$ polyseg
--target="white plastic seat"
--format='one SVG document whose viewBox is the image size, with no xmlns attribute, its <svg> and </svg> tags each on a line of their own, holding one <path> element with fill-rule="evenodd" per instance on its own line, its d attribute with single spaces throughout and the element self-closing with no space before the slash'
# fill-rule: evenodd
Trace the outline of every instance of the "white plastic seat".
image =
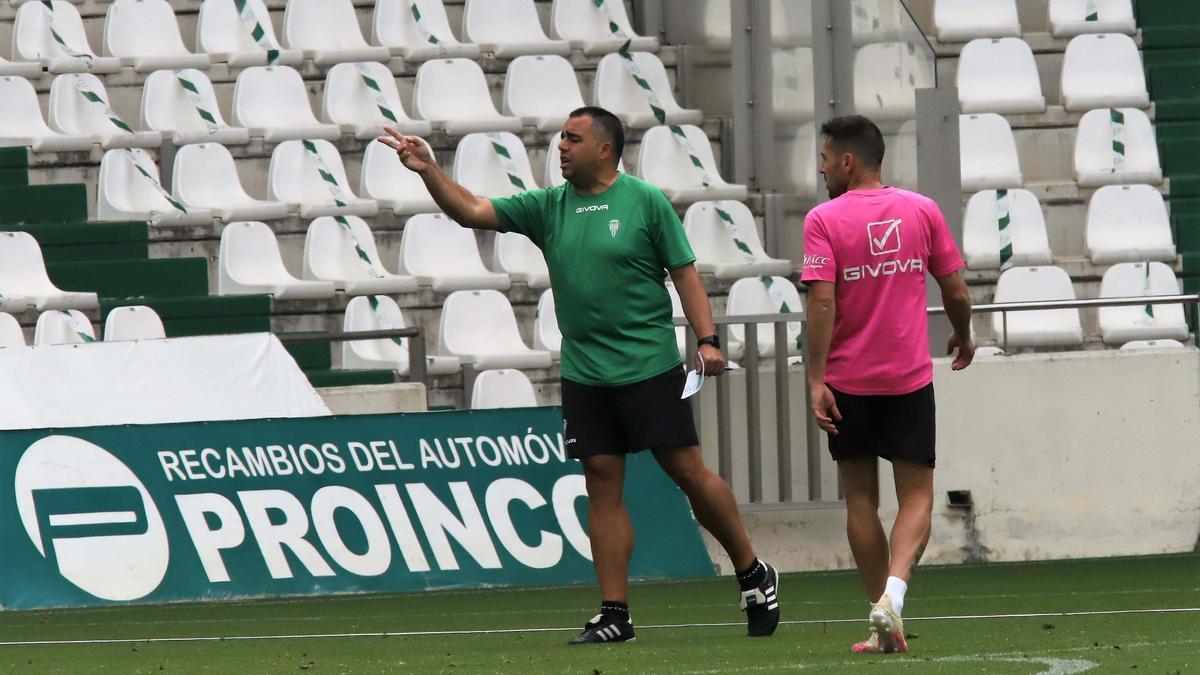
<svg viewBox="0 0 1200 675">
<path fill-rule="evenodd" d="M 550 16 L 551 35 L 555 38 L 569 41 L 570 45 L 588 55 L 597 55 L 616 51 L 628 40 L 631 51 L 658 51 L 659 43 L 657 38 L 637 35 L 632 28 L 623 0 L 607 0 L 605 8 L 597 8 L 593 0 L 554 0 Z M 614 35 L 609 28 L 610 21 L 616 24 L 621 32 L 620 36 Z"/>
<path fill-rule="evenodd" d="M 1007 228 L 1010 234 L 1013 252 L 1011 263 L 1015 266 L 1029 266 L 1048 265 L 1052 263 L 1052 257 L 1045 220 L 1041 206 L 1036 196 L 1028 190 L 1018 189 L 1008 191 L 1009 224 Z M 996 190 L 985 190 L 972 196 L 966 206 L 963 229 L 963 253 L 967 267 L 973 270 L 1001 268 L 1000 252 L 999 207 Z"/>
<path fill-rule="evenodd" d="M 137 72 L 150 72 L 155 70 L 184 68 L 207 69 L 212 62 L 207 54 L 191 52 L 184 46 L 174 11 L 167 0 L 114 0 L 109 6 L 105 20 L 103 38 L 103 50 L 105 55 L 119 58 L 123 66 L 131 66 Z"/>
<path fill-rule="evenodd" d="M 903 40 L 910 29 L 906 23 L 908 15 L 901 3 L 890 0 L 850 0 L 852 43 L 857 46 Z"/>
<path fill-rule="evenodd" d="M 284 14 L 283 29 L 283 42 L 289 48 L 302 50 L 305 57 L 322 66 L 345 62 L 376 61 L 386 61 L 390 58 L 389 48 L 369 45 L 364 38 L 358 22 L 355 8 L 351 0 L 288 0 Z"/>
<path fill-rule="evenodd" d="M 151 307 L 137 305 L 117 307 L 110 311 L 105 321 L 103 336 L 104 341 L 125 341 L 166 338 L 165 330 L 160 317 Z"/>
<path fill-rule="evenodd" d="M 203 0 L 197 19 L 197 47 L 214 61 L 227 63 L 231 67 L 242 67 L 268 65 L 268 51 L 254 39 L 251 30 L 242 19 L 234 0 Z M 303 54 L 300 50 L 283 49 L 275 34 L 268 9 L 262 0 L 246 0 L 246 4 L 256 20 L 256 25 L 264 31 L 263 39 L 277 54 L 273 65 L 300 65 L 303 61 Z"/>
<path fill-rule="evenodd" d="M 268 294 L 277 299 L 323 299 L 335 296 L 335 285 L 328 281 L 304 280 L 295 277 L 284 266 L 277 240 L 271 229 L 265 223 L 250 221 L 231 223 L 225 227 L 221 234 L 218 259 L 218 295 Z"/>
<path fill-rule="evenodd" d="M 1150 102 L 1141 56 L 1133 39 L 1127 35 L 1109 33 L 1080 35 L 1070 40 L 1064 55 L 1061 76 L 1061 90 L 1064 107 L 1069 111 L 1083 111 L 1099 108 L 1128 107 L 1144 109 L 1148 107 Z"/>
<path fill-rule="evenodd" d="M 418 290 L 417 278 L 410 276 L 393 274 L 386 269 L 379 255 L 373 234 L 368 224 L 359 217 L 351 216 L 345 218 L 353 235 L 333 217 L 326 216 L 314 220 L 309 226 L 305 239 L 303 263 L 303 278 L 333 282 L 337 288 L 350 296 L 409 293 Z M 370 260 L 364 262 L 356 247 L 356 242 Z"/>
<path fill-rule="evenodd" d="M 1123 131 L 1118 133 L 1113 111 L 1106 109 L 1094 110 L 1084 114 L 1080 120 L 1076 133 L 1074 153 L 1074 168 L 1076 180 L 1081 187 L 1137 183 L 1160 184 L 1163 178 L 1154 126 L 1144 112 L 1131 108 L 1120 108 L 1115 111 L 1123 117 Z M 1119 139 L 1123 146 L 1123 153 L 1119 155 L 1115 146 Z"/>
<path fill-rule="evenodd" d="M 561 359 L 561 352 L 562 334 L 557 322 L 553 293 L 551 289 L 546 289 L 540 297 L 536 311 L 533 332 L 533 348 L 549 352 L 554 360 Z"/>
<path fill-rule="evenodd" d="M 463 16 L 462 33 L 466 41 L 479 44 L 481 52 L 490 52 L 499 58 L 509 58 L 522 55 L 543 54 L 568 55 L 572 49 L 569 41 L 550 39 L 543 30 L 534 0 L 466 0 Z"/>
<path fill-rule="evenodd" d="M 188 208 L 208 209 L 215 216 L 226 222 L 253 220 L 269 220 L 285 218 L 289 212 L 289 206 L 282 202 L 256 199 L 248 194 L 242 186 L 234 159 L 227 148 L 215 143 L 185 145 L 177 151 L 172 177 L 172 192 L 174 197 Z"/>
<path fill-rule="evenodd" d="M 399 344 L 395 339 L 383 339 L 346 341 L 342 342 L 342 370 L 384 369 L 397 371 L 401 375 L 408 375 L 410 368 L 407 338 L 400 338 Z M 406 328 L 408 326 L 404 316 L 395 300 L 385 295 L 353 297 L 347 304 L 343 326 L 345 332 L 360 332 Z M 426 355 L 426 372 L 430 375 L 447 375 L 461 371 L 461 361 L 454 356 Z M 376 307 L 372 307 L 372 299 L 376 302 Z"/>
<path fill-rule="evenodd" d="M 1178 349 L 1182 350 L 1189 348 L 1184 344 L 1175 340 L 1136 340 L 1124 344 L 1118 349 L 1121 351 L 1150 351 Z"/>
<path fill-rule="evenodd" d="M 13 43 L 12 56 L 14 60 L 39 62 L 51 73 L 73 73 L 77 72 L 114 73 L 121 69 L 120 59 L 112 57 L 99 57 L 89 46 L 82 19 L 75 5 L 61 0 L 52 1 L 55 28 L 69 49 L 64 49 L 53 37 L 51 31 L 50 10 L 41 2 L 25 2 L 17 10 L 13 26 Z"/>
<path fill-rule="evenodd" d="M 43 73 L 43 68 L 40 62 L 12 62 L 0 56 L 0 76 L 13 76 L 29 78 L 39 78 Z"/>
<path fill-rule="evenodd" d="M 795 124 L 813 120 L 815 103 L 813 53 L 810 47 L 772 48 L 772 94 L 774 103 L 772 110 L 775 119 L 780 122 Z"/>
<path fill-rule="evenodd" d="M 737 281 L 730 288 L 726 309 L 727 316 L 770 314 L 780 314 L 782 308 L 771 296 L 762 278 L 745 278 Z M 797 288 L 786 278 L 776 276 L 771 278 L 773 288 L 779 288 L 781 298 L 796 319 L 787 323 L 787 343 L 786 354 L 799 355 L 801 351 L 797 344 L 802 328 L 801 320 L 803 316 L 804 307 Z M 729 324 L 728 356 L 733 359 L 740 359 L 746 354 L 746 332 L 744 324 Z M 765 358 L 775 358 L 775 329 L 772 323 L 757 324 L 758 354 Z"/>
<path fill-rule="evenodd" d="M 403 57 L 406 62 L 418 62 L 436 58 L 475 58 L 479 56 L 479 45 L 459 42 L 452 32 L 442 0 L 415 0 L 421 19 L 421 25 L 417 23 L 410 9 L 409 0 L 376 0 L 372 23 L 372 43 L 387 47 L 391 55 Z M 430 41 L 429 37 L 436 39 L 436 44 Z M 422 26 L 427 33 L 422 33 Z"/>
<path fill-rule="evenodd" d="M 91 309 L 99 306 L 97 293 L 62 291 L 52 282 L 47 273 L 40 245 L 31 234 L 24 232 L 0 232 L 0 310 L 20 312 L 32 307 L 40 311 L 52 309 Z"/>
<path fill-rule="evenodd" d="M 561 141 L 561 132 L 557 132 L 551 139 L 547 149 L 547 155 L 543 175 L 545 187 L 558 187 L 566 182 L 561 171 L 561 153 L 558 147 Z M 618 160 L 618 172 L 625 172 L 625 166 L 622 159 Z"/>
<path fill-rule="evenodd" d="M 525 235 L 512 232 L 507 233 L 497 233 L 493 248 L 493 268 L 508 275 L 513 281 L 522 282 L 532 289 L 542 289 L 550 287 L 550 275 L 542 251 Z"/>
<path fill-rule="evenodd" d="M 233 96 L 232 119 L 235 125 L 248 128 L 251 136 L 263 138 L 269 143 L 301 139 L 337 140 L 342 132 L 336 124 L 323 124 L 314 116 L 303 80 L 295 69 L 285 66 L 261 66 L 247 68 L 238 75 Z"/>
<path fill-rule="evenodd" d="M 1076 346 L 1084 343 L 1079 309 L 1030 310 L 992 314 L 992 329 L 999 344 L 1006 348 Z M 1069 301 L 1077 299 L 1070 276 L 1062 268 L 1051 266 L 1013 267 L 1003 272 L 997 281 L 994 303 L 1017 303 L 1039 301 Z M 1005 326 L 1007 321 L 1007 337 Z"/>
<path fill-rule="evenodd" d="M 668 281 L 665 284 L 670 300 L 672 308 L 672 320 L 677 319 L 686 318 L 683 308 L 681 299 L 672 282 Z M 685 352 L 686 348 L 687 332 L 687 328 L 683 326 L 675 326 L 676 342 L 681 358 L 686 360 L 688 356 Z"/>
<path fill-rule="evenodd" d="M 415 114 L 452 135 L 459 135 L 480 131 L 519 131 L 523 124 L 519 118 L 501 115 L 494 106 L 483 71 L 477 62 L 463 58 L 429 60 L 418 67 L 413 97 Z"/>
<path fill-rule="evenodd" d="M 512 284 L 508 274 L 490 272 L 484 266 L 474 232 L 459 225 L 443 214 L 419 214 L 409 219 L 404 227 L 400 247 L 400 273 L 415 275 L 420 284 L 441 292 L 475 289 L 507 290 Z"/>
<path fill-rule="evenodd" d="M 539 131 L 546 132 L 559 130 L 567 119 L 570 112 L 585 105 L 573 67 L 564 57 L 551 55 L 519 56 L 509 64 L 505 79 L 502 110 L 503 114 L 521 118 L 525 125 L 536 126 Z"/>
<path fill-rule="evenodd" d="M 207 75 L 201 71 L 193 69 L 185 69 L 178 72 L 164 70 L 151 73 L 146 77 L 141 100 L 141 122 L 143 127 L 169 136 L 173 144 L 181 146 L 193 143 L 219 143 L 223 145 L 242 145 L 249 142 L 250 134 L 247 129 L 228 125 L 221 114 L 213 86 Z M 200 102 L 199 109 L 180 78 L 194 86 Z M 207 120 L 202 116 L 200 109 L 213 119 Z"/>
<path fill-rule="evenodd" d="M 597 105 L 610 111 L 631 128 L 646 128 L 660 124 L 651 109 L 645 93 L 629 73 L 619 54 L 608 54 L 599 61 L 595 77 L 593 97 Z M 638 52 L 630 54 L 642 77 L 650 86 L 665 114 L 667 124 L 700 124 L 703 119 L 703 111 L 683 108 L 677 103 L 663 63 L 656 55 L 646 52 Z"/>
<path fill-rule="evenodd" d="M 162 142 L 162 133 L 155 131 L 126 131 L 113 122 L 104 109 L 111 107 L 106 89 L 100 79 L 91 73 L 58 75 L 53 79 L 50 90 L 48 113 L 49 127 L 62 134 L 77 136 L 92 136 L 103 148 L 124 147 L 158 148 Z M 76 84 L 77 77 L 86 89 L 100 97 L 104 103 L 100 104 L 87 100 Z"/>
<path fill-rule="evenodd" d="M 290 140 L 277 145 L 272 154 L 268 174 L 268 199 L 280 201 L 297 207 L 302 218 L 342 215 L 371 216 L 378 212 L 378 205 L 374 200 L 358 198 L 351 190 L 342 159 L 335 146 L 324 140 L 313 140 L 317 153 L 330 173 L 337 181 L 342 193 L 342 207 L 337 204 L 329 183 L 321 177 L 318 166 L 300 140 Z"/>
<path fill-rule="evenodd" d="M 1117 345 L 1136 340 L 1148 340 L 1159 339 L 1186 340 L 1189 333 L 1183 304 L 1159 304 L 1110 307 L 1099 307 L 1099 321 L 1104 343 Z M 1181 293 L 1180 284 L 1171 268 L 1160 262 L 1117 263 L 1106 271 L 1101 282 L 1100 298 L 1123 298 L 1145 296 L 1177 295 Z"/>
<path fill-rule="evenodd" d="M 1009 114 L 1045 112 L 1046 106 L 1032 49 L 1020 38 L 1011 37 L 996 39 L 976 39 L 965 45 L 961 52 L 957 74 L 957 84 L 961 109 L 965 113 L 978 113 L 987 112 Z"/>
<path fill-rule="evenodd" d="M 670 127 L 659 125 L 645 131 L 640 148 L 638 166 L 642 178 L 660 188 L 673 203 L 686 204 L 703 200 L 725 200 L 744 201 L 748 193 L 745 185 L 726 183 L 719 173 L 708 137 L 702 129 L 693 125 L 680 125 L 685 136 L 692 146 L 708 177 L 710 183 L 705 187 L 700 173 L 693 164 L 687 153 L 673 135 Z"/>
<path fill-rule="evenodd" d="M 177 209 L 154 184 L 162 185 L 157 165 L 144 149 L 110 149 L 102 157 L 97 188 L 97 218 L 102 221 L 147 220 L 156 225 L 201 225 L 210 223 L 215 215 L 209 209 L 184 207 L 187 212 Z M 149 179 L 137 167 L 149 174 Z"/>
<path fill-rule="evenodd" d="M 506 297 L 497 290 L 462 290 L 451 293 L 444 302 L 440 318 L 439 335 L 439 353 L 459 357 L 464 363 L 472 363 L 477 370 L 504 368 L 548 368 L 552 362 L 550 354 L 545 351 L 530 349 L 521 339 L 513 309 Z"/>
<path fill-rule="evenodd" d="M 1163 196 L 1153 186 L 1141 185 L 1104 186 L 1093 194 L 1088 207 L 1085 239 L 1089 258 L 1098 265 L 1122 262 L 1155 261 L 1173 263 L 1176 255 L 1169 218 Z"/>
<path fill-rule="evenodd" d="M 980 38 L 1020 37 L 1021 29 L 1016 0 L 990 0 L 986 2 L 975 0 L 934 0 L 934 21 L 938 42 L 963 42 Z"/>
<path fill-rule="evenodd" d="M 88 317 L 78 310 L 48 310 L 39 315 L 35 328 L 34 346 L 70 345 L 96 341 L 95 332 Z"/>
<path fill-rule="evenodd" d="M 975 115 L 959 115 L 961 182 L 963 191 L 972 192 L 988 189 L 1019 188 L 1023 183 L 1016 145 L 1011 127 L 1005 118 L 995 113 L 986 113 Z"/>
<path fill-rule="evenodd" d="M 917 89 L 934 87 L 934 65 L 909 42 L 872 43 L 859 48 L 855 53 L 853 78 L 855 111 L 874 120 L 909 120 L 914 118 L 916 113 L 915 93 Z"/>
<path fill-rule="evenodd" d="M 14 76 L 0 77 L 0 119 L 0 147 L 15 147 L 30 146 L 33 152 L 56 152 L 89 150 L 98 140 L 89 135 L 60 133 L 49 127 L 43 119 L 36 91 L 31 83 L 23 78 Z"/>
<path fill-rule="evenodd" d="M 1051 33 L 1055 38 L 1067 38 L 1086 33 L 1122 33 L 1132 35 L 1136 32 L 1136 24 L 1131 0 L 1048 0 L 1048 16 Z M 1095 19 L 1090 21 L 1088 9 L 1089 1 L 1095 3 L 1097 11 Z"/>
<path fill-rule="evenodd" d="M 519 180 L 525 184 L 523 188 L 513 183 L 499 154 L 494 148 L 488 135 L 483 133 L 468 134 L 461 139 L 456 148 L 453 163 L 452 178 L 476 195 L 484 197 L 504 197 L 537 188 L 525 147 L 521 140 L 511 133 L 501 132 L 496 135 L 510 155 Z"/>
<path fill-rule="evenodd" d="M 15 347 L 22 347 L 27 345 L 26 340 L 22 329 L 18 321 L 15 317 L 8 313 L 0 312 L 0 348 Z"/>
<path fill-rule="evenodd" d="M 371 141 L 365 148 L 360 177 L 360 193 L 366 198 L 376 200 L 380 208 L 388 209 L 399 215 L 425 213 L 439 210 L 419 174 L 409 170 L 403 166 L 396 151 L 377 141 Z"/>
<path fill-rule="evenodd" d="M 526 375 L 519 370 L 505 369 L 480 371 L 473 385 L 471 395 L 471 409 L 488 409 L 537 407 L 538 403 L 532 383 Z"/>
<path fill-rule="evenodd" d="M 370 140 L 384 133 L 384 125 L 395 128 L 405 134 L 425 136 L 433 130 L 429 122 L 413 119 L 405 112 L 394 77 L 386 65 L 373 62 L 358 63 L 343 63 L 333 66 L 326 75 L 322 108 L 322 120 L 338 125 L 343 133 L 353 134 L 359 140 Z M 365 75 L 380 88 L 377 92 L 368 85 L 360 68 L 367 70 Z M 385 107 L 396 119 L 388 119 L 381 106 Z"/>
<path fill-rule="evenodd" d="M 792 261 L 772 258 L 763 249 L 753 215 L 745 204 L 740 202 L 723 201 L 719 202 L 697 202 L 688 207 L 683 220 L 686 235 L 696 257 L 696 268 L 702 273 L 710 273 L 720 279 L 732 279 L 763 276 L 786 276 L 792 272 Z M 718 209 L 728 213 L 734 224 L 737 238 L 749 249 L 748 253 L 739 249 L 725 222 L 717 213 Z"/>
</svg>

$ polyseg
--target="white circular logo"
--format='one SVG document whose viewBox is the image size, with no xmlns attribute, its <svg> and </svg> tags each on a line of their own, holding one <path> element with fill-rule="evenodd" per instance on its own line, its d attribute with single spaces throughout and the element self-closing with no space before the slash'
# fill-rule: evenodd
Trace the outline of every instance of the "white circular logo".
<svg viewBox="0 0 1200 675">
<path fill-rule="evenodd" d="M 140 599 L 155 590 L 163 580 L 169 564 L 169 546 L 164 523 L 154 503 L 141 481 L 125 464 L 99 446 L 76 437 L 54 435 L 38 440 L 25 451 L 16 468 L 14 486 L 19 515 L 32 543 L 44 557 L 56 564 L 62 576 L 83 590 L 99 598 L 116 602 Z"/>
</svg>

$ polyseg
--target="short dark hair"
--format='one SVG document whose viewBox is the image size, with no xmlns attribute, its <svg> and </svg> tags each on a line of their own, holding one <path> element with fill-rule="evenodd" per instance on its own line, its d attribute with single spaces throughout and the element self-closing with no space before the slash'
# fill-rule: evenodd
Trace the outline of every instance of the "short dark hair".
<svg viewBox="0 0 1200 675">
<path fill-rule="evenodd" d="M 849 115 L 830 119 L 821 125 L 820 132 L 823 137 L 829 140 L 832 148 L 839 152 L 848 152 L 856 156 L 866 169 L 876 170 L 881 168 L 885 152 L 885 144 L 879 127 L 867 117 L 859 115 Z"/>
<path fill-rule="evenodd" d="M 598 128 L 611 140 L 614 154 L 619 163 L 622 156 L 625 141 L 623 126 L 620 120 L 611 112 L 598 106 L 584 106 L 574 110 L 569 114 L 569 118 L 574 118 L 586 116 L 593 120 L 593 126 Z"/>
</svg>

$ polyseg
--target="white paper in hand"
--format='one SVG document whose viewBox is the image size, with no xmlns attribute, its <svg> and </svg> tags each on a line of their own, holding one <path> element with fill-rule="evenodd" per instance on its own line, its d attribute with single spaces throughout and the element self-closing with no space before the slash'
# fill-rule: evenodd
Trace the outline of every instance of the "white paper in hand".
<svg viewBox="0 0 1200 675">
<path fill-rule="evenodd" d="M 703 384 L 705 377 L 702 369 L 689 371 L 687 375 L 684 388 L 681 395 L 681 399 L 686 399 L 694 395 L 699 392 Z M 697 362 L 704 363 L 697 352 Z"/>
</svg>

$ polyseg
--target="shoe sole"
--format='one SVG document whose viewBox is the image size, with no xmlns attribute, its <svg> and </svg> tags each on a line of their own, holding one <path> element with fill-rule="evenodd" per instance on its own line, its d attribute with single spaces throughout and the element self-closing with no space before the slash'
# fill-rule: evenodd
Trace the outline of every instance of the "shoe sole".
<svg viewBox="0 0 1200 675">
<path fill-rule="evenodd" d="M 874 610 L 869 615 L 870 627 L 878 636 L 881 653 L 907 652 L 908 650 L 905 638 L 902 634 L 895 630 L 895 625 L 888 613 Z"/>
<path fill-rule="evenodd" d="M 779 621 L 778 617 L 767 633 L 748 633 L 748 637 L 771 637 L 778 627 Z M 776 569 L 776 579 L 774 584 L 775 588 L 776 604 L 778 609 L 780 594 L 780 578 Z"/>
</svg>

